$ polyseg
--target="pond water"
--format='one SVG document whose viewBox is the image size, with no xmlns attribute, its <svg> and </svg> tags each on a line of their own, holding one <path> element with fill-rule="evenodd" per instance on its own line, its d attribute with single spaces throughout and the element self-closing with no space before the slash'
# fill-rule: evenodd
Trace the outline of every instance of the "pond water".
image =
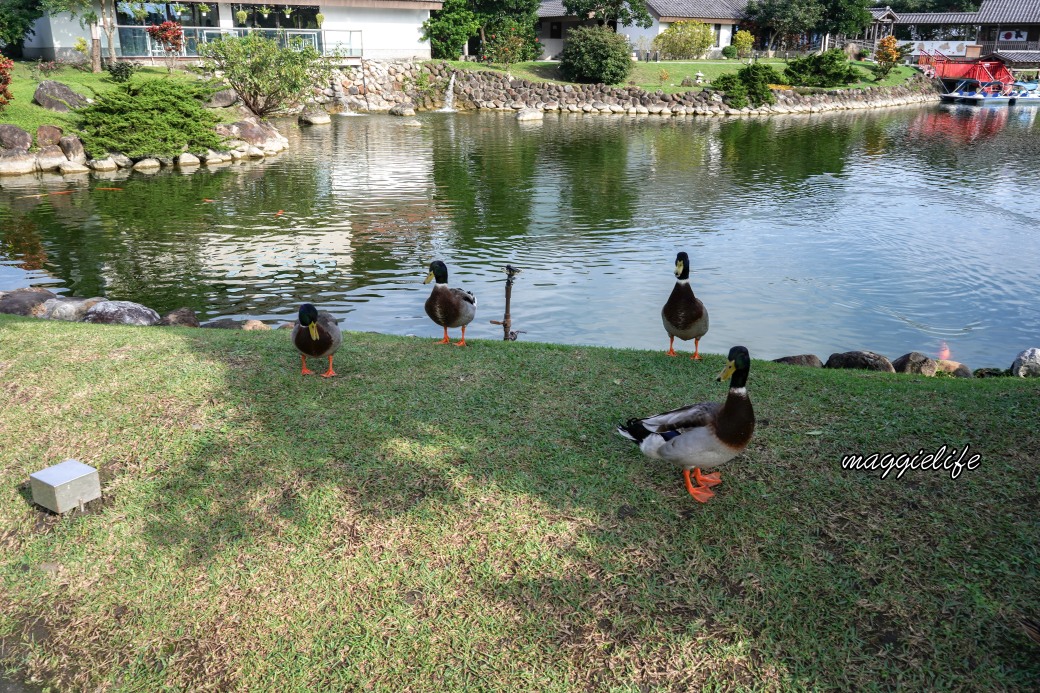
<svg viewBox="0 0 1040 693">
<path fill-rule="evenodd" d="M 500 339 L 503 306 L 506 262 L 524 269 L 513 288 L 512 317 L 524 340 L 661 349 L 668 347 L 659 312 L 674 282 L 674 254 L 683 249 L 692 257 L 692 285 L 709 309 L 712 324 L 701 349 L 725 353 L 732 344 L 746 344 L 755 358 L 869 348 L 894 358 L 913 349 L 935 356 L 943 348 L 972 367 L 1009 365 L 1018 350 L 1036 345 L 1040 334 L 1040 188 L 1040 109 L 936 107 L 764 119 L 685 119 L 549 116 L 541 123 L 518 123 L 508 114 L 425 113 L 411 121 L 385 116 L 335 117 L 332 126 L 304 129 L 282 122 L 292 149 L 275 159 L 185 175 L 175 172 L 72 181 L 56 177 L 0 179 L 0 290 L 35 284 L 75 295 L 139 301 L 162 312 L 188 305 L 203 318 L 248 316 L 279 325 L 307 299 L 343 318 L 346 329 L 435 337 L 441 332 L 424 314 L 426 267 L 436 257 L 448 263 L 451 284 L 471 289 L 479 299 L 478 315 L 467 336 Z"/>
</svg>

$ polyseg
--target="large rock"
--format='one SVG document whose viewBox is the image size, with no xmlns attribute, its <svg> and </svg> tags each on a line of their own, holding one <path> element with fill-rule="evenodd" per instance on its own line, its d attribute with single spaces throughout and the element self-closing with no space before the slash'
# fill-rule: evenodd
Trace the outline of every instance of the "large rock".
<svg viewBox="0 0 1040 693">
<path fill-rule="evenodd" d="M 533 108 L 523 108 L 517 112 L 515 117 L 517 121 L 538 121 L 543 120 L 544 114 L 542 110 Z"/>
<path fill-rule="evenodd" d="M 919 352 L 910 352 L 896 359 L 891 363 L 897 373 L 921 374 L 927 376 L 934 376 L 937 369 L 937 363 L 927 356 Z"/>
<path fill-rule="evenodd" d="M 86 166 L 82 164 L 70 161 L 66 161 L 59 166 L 58 170 L 61 174 L 65 175 L 86 174 L 90 172 L 90 169 Z"/>
<path fill-rule="evenodd" d="M 36 172 L 37 162 L 37 156 L 33 154 L 21 153 L 4 152 L 0 154 L 0 176 L 19 175 L 30 174 Z"/>
<path fill-rule="evenodd" d="M 269 331 L 273 328 L 261 321 L 253 319 L 249 319 L 244 322 L 241 329 L 245 331 Z"/>
<path fill-rule="evenodd" d="M 821 361 L 815 354 L 804 354 L 802 355 L 788 356 L 774 359 L 774 362 L 778 363 L 819 368 L 824 367 Z"/>
<path fill-rule="evenodd" d="M 207 108 L 226 108 L 235 104 L 238 100 L 238 93 L 233 89 L 229 88 L 215 92 L 206 104 Z"/>
<path fill-rule="evenodd" d="M 43 305 L 43 313 L 40 317 L 48 319 L 75 322 L 83 321 L 87 312 L 96 305 L 108 300 L 102 297 L 82 298 L 60 296 L 47 300 Z"/>
<path fill-rule="evenodd" d="M 308 125 L 331 124 L 331 118 L 329 114 L 323 111 L 311 110 L 303 113 L 298 116 L 298 122 L 302 125 Z"/>
<path fill-rule="evenodd" d="M 20 127 L 10 124 L 0 124 L 0 149 L 13 150 L 14 152 L 23 153 L 28 151 L 32 144 L 32 136 Z"/>
<path fill-rule="evenodd" d="M 216 132 L 220 135 L 233 140 L 238 140 L 267 151 L 280 151 L 286 147 L 288 141 L 276 128 L 265 122 L 258 121 L 254 118 L 248 118 L 231 124 L 218 124 L 215 128 Z"/>
<path fill-rule="evenodd" d="M 75 136 L 65 136 L 60 138 L 59 142 L 59 146 L 66 157 L 70 161 L 77 164 L 86 164 L 87 158 L 81 140 Z"/>
<path fill-rule="evenodd" d="M 824 366 L 826 368 L 853 369 L 859 369 L 895 373 L 892 363 L 885 356 L 868 351 L 851 351 L 849 352 L 831 354 Z"/>
<path fill-rule="evenodd" d="M 87 162 L 87 166 L 95 171 L 104 172 L 116 171 L 119 168 L 112 157 L 107 157 L 102 159 L 93 159 Z"/>
<path fill-rule="evenodd" d="M 242 323 L 230 318 L 221 318 L 201 324 L 201 328 L 218 329 L 226 329 L 235 330 L 242 329 Z"/>
<path fill-rule="evenodd" d="M 972 371 L 965 365 L 959 362 L 940 359 L 935 361 L 937 367 L 937 371 L 951 374 L 956 377 L 965 378 L 973 378 Z"/>
<path fill-rule="evenodd" d="M 42 307 L 48 300 L 56 298 L 55 294 L 47 290 L 36 288 L 26 288 L 5 293 L 0 299 L 0 313 L 24 316 L 35 316 L 42 315 L 44 311 Z"/>
<path fill-rule="evenodd" d="M 62 112 L 68 112 L 72 109 L 88 105 L 87 99 L 74 92 L 67 86 L 58 82 L 48 80 L 40 83 L 34 94 L 33 102 L 47 109 Z"/>
<path fill-rule="evenodd" d="M 41 148 L 37 154 L 36 158 L 38 170 L 45 171 L 56 170 L 63 164 L 69 162 L 59 145 L 50 145 Z"/>
<path fill-rule="evenodd" d="M 194 310 L 184 307 L 173 311 L 162 318 L 159 325 L 168 326 L 199 327 L 200 324 Z"/>
<path fill-rule="evenodd" d="M 1019 353 L 1016 357 L 1011 367 L 1011 375 L 1018 377 L 1040 377 L 1040 349 L 1036 348 L 1029 348 Z"/>
<path fill-rule="evenodd" d="M 390 109 L 388 113 L 392 116 L 413 116 L 416 114 L 413 106 L 409 104 L 398 104 Z"/>
<path fill-rule="evenodd" d="M 132 169 L 138 171 L 157 171 L 161 166 L 160 162 L 154 158 L 145 158 L 133 164 Z"/>
<path fill-rule="evenodd" d="M 139 304 L 127 301 L 105 301 L 95 305 L 86 312 L 83 322 L 99 324 L 112 324 L 150 326 L 157 325 L 160 321 L 160 316 L 152 309 Z"/>
<path fill-rule="evenodd" d="M 194 167 L 200 165 L 200 159 L 194 155 L 188 152 L 186 152 L 179 155 L 176 159 L 176 165 L 180 167 Z"/>
<path fill-rule="evenodd" d="M 42 125 L 37 128 L 36 139 L 37 146 L 41 147 L 51 145 L 55 145 L 59 143 L 63 135 L 62 129 L 58 127 L 50 125 Z"/>
<path fill-rule="evenodd" d="M 134 162 L 128 157 L 121 153 L 110 154 L 110 157 L 115 164 L 120 168 L 132 168 Z"/>
</svg>

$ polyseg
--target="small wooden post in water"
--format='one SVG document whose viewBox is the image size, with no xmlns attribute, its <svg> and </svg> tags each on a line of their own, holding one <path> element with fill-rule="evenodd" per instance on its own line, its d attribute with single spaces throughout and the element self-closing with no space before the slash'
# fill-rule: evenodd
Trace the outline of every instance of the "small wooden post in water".
<svg viewBox="0 0 1040 693">
<path fill-rule="evenodd" d="M 511 331 L 511 318 L 510 307 L 512 286 L 515 278 L 522 270 L 507 264 L 504 270 L 507 274 L 507 278 L 505 290 L 505 310 L 503 321 L 490 320 L 491 324 L 502 325 L 504 335 L 503 337 L 504 341 L 515 341 L 520 333 L 525 331 Z"/>
</svg>

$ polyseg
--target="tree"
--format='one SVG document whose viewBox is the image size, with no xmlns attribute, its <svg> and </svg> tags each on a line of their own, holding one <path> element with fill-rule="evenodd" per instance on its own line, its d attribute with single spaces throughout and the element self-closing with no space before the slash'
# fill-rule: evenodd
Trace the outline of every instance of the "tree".
<svg viewBox="0 0 1040 693">
<path fill-rule="evenodd" d="M 874 54 L 875 63 L 874 69 L 876 81 L 882 81 L 891 71 L 912 49 L 909 44 L 901 46 L 895 36 L 886 36 L 880 40 Z"/>
<path fill-rule="evenodd" d="M 666 30 L 654 38 L 653 47 L 673 59 L 685 60 L 703 57 L 714 44 L 715 40 L 713 29 L 707 24 L 697 21 L 681 21 L 670 24 Z"/>
<path fill-rule="evenodd" d="M 823 7 L 818 0 L 749 0 L 744 14 L 749 20 L 762 27 L 772 29 L 766 50 L 774 50 L 777 39 L 787 35 L 808 33 L 819 26 L 823 16 Z"/>
<path fill-rule="evenodd" d="M 580 26 L 571 31 L 561 56 L 560 69 L 567 78 L 575 82 L 614 84 L 620 83 L 626 78 L 633 68 L 628 40 L 608 27 L 592 26 Z"/>
<path fill-rule="evenodd" d="M 5 48 L 16 47 L 27 37 L 33 33 L 33 24 L 45 13 L 38 0 L 0 0 L 0 42 Z"/>
<path fill-rule="evenodd" d="M 738 58 L 748 57 L 751 53 L 754 42 L 754 36 L 748 31 L 743 29 L 736 32 L 732 40 L 732 44 L 736 49 Z"/>
<path fill-rule="evenodd" d="M 823 15 L 821 24 L 819 28 L 828 33 L 852 35 L 858 34 L 872 22 L 872 17 L 867 8 L 870 0 L 822 0 Z"/>
<path fill-rule="evenodd" d="M 199 45 L 199 54 L 208 70 L 220 72 L 250 110 L 260 118 L 283 112 L 300 102 L 314 84 L 327 84 L 331 78 L 331 68 L 314 47 L 296 40 L 286 47 L 280 46 L 277 40 L 268 38 L 257 32 L 250 32 L 245 37 L 228 36 Z"/>
<path fill-rule="evenodd" d="M 533 40 L 533 26 L 537 19 L 537 15 L 541 0 L 469 0 L 471 9 L 478 19 L 482 50 L 487 44 L 489 34 L 494 33 L 494 29 L 508 20 L 531 28 L 531 36 Z"/>
<path fill-rule="evenodd" d="M 615 21 L 618 26 L 638 26 L 646 28 L 652 26 L 653 20 L 647 8 L 645 0 L 563 0 L 565 8 L 570 15 L 600 20 L 604 22 Z"/>
<path fill-rule="evenodd" d="M 167 59 L 168 72 L 172 72 L 176 57 L 180 54 L 184 46 L 184 36 L 182 27 L 179 23 L 171 21 L 165 21 L 158 25 L 151 25 L 145 28 L 146 32 L 150 38 L 161 46 Z"/>
<path fill-rule="evenodd" d="M 441 10 L 432 11 L 429 19 L 423 23 L 423 38 L 430 41 L 432 58 L 456 60 L 469 38 L 477 33 L 481 25 L 477 16 L 470 8 L 468 0 L 446 0 Z"/>
</svg>

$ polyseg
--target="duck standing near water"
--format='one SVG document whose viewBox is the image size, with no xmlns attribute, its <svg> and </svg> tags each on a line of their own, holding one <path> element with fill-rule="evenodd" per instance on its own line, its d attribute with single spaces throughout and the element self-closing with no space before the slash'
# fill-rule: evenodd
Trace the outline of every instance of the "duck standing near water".
<svg viewBox="0 0 1040 693">
<path fill-rule="evenodd" d="M 671 462 L 681 467 L 688 492 L 699 502 L 707 502 L 714 494 L 709 488 L 722 482 L 719 473 L 702 474 L 701 469 L 711 469 L 724 463 L 744 451 L 753 435 L 755 424 L 754 412 L 746 390 L 746 384 L 750 367 L 749 351 L 744 346 L 734 346 L 729 352 L 727 365 L 717 380 L 730 380 L 729 392 L 724 403 L 704 402 L 643 419 L 631 419 L 617 427 L 617 432 L 624 437 L 635 442 L 646 456 Z M 691 469 L 698 486 L 693 486 L 690 479 Z"/>
<path fill-rule="evenodd" d="M 677 279 L 673 289 L 661 312 L 663 324 L 670 338 L 668 356 L 677 356 L 674 347 L 674 338 L 678 337 L 684 341 L 695 339 L 695 350 L 691 358 L 700 361 L 699 348 L 699 339 L 705 335 L 708 330 L 709 322 L 708 313 L 702 302 L 695 295 L 689 283 L 690 264 L 687 252 L 679 252 L 676 257 L 674 273 Z"/>
<path fill-rule="evenodd" d="M 302 362 L 302 375 L 315 374 L 306 367 L 306 357 L 328 358 L 328 370 L 320 375 L 326 378 L 336 376 L 333 367 L 333 356 L 342 343 L 342 334 L 335 318 L 325 310 L 320 312 L 311 304 L 305 303 L 299 308 L 298 321 L 294 324 L 291 334 L 292 343 L 301 354 Z"/>
<path fill-rule="evenodd" d="M 448 271 L 444 262 L 438 260 L 431 263 L 429 273 L 424 282 L 425 285 L 436 278 L 436 282 L 425 304 L 425 311 L 434 322 L 444 328 L 444 337 L 437 344 L 449 344 L 448 328 L 461 327 L 462 333 L 461 340 L 454 346 L 466 346 L 465 337 L 466 326 L 474 319 L 477 302 L 475 296 L 470 292 L 448 286 Z"/>
</svg>

